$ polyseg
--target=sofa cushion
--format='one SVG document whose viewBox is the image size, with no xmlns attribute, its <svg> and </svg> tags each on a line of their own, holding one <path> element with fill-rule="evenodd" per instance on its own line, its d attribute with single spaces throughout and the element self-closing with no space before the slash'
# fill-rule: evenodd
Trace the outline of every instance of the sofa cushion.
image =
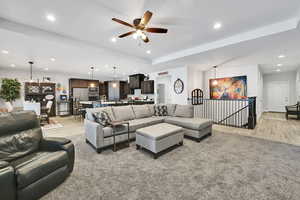
<svg viewBox="0 0 300 200">
<path fill-rule="evenodd" d="M 68 165 L 68 159 L 67 152 L 63 151 L 58 151 L 54 152 L 41 152 L 30 154 L 24 157 L 18 159 L 12 162 L 11 163 L 14 168 L 15 168 L 15 172 L 17 180 L 17 185 L 18 189 L 21 189 L 48 175 L 60 168 Z"/>
<path fill-rule="evenodd" d="M 24 130 L 16 133 L 14 134 L 7 135 L 0 137 L 0 160 L 5 161 L 11 161 L 18 158 L 26 155 L 36 151 L 39 149 L 39 145 L 42 138 L 42 133 L 41 128 L 34 128 L 32 129 Z"/>
<path fill-rule="evenodd" d="M 137 130 L 136 134 L 138 134 L 151 139 L 154 140 L 159 140 L 161 139 L 177 133 L 183 131 L 183 128 L 170 124 L 165 123 L 162 123 L 143 128 Z"/>
<path fill-rule="evenodd" d="M 135 116 L 135 118 L 140 119 L 138 118 L 142 118 L 151 117 L 152 115 L 148 106 L 146 105 L 133 105 L 132 108 L 134 112 Z"/>
<path fill-rule="evenodd" d="M 147 117 L 149 118 L 145 118 L 130 120 L 129 123 L 129 130 L 130 132 L 134 132 L 138 129 L 149 126 L 156 124 L 161 123 L 164 121 L 164 118 L 160 117 Z"/>
<path fill-rule="evenodd" d="M 213 121 L 208 119 L 200 118 L 192 118 L 174 117 L 169 117 L 165 119 L 165 122 L 168 123 L 180 126 L 184 128 L 195 130 L 201 130 L 210 126 L 213 124 Z"/>
<path fill-rule="evenodd" d="M 173 116 L 176 108 L 176 104 L 168 104 L 166 105 L 167 107 L 168 116 Z"/>
<path fill-rule="evenodd" d="M 116 120 L 119 121 L 124 121 L 131 120 L 135 118 L 135 115 L 133 111 L 132 106 L 128 105 L 130 106 L 120 106 L 112 107 L 113 112 Z"/>
<path fill-rule="evenodd" d="M 116 120 L 114 114 L 112 110 L 112 107 L 101 107 L 99 108 L 87 108 L 86 111 L 86 119 L 90 120 L 91 121 L 95 121 L 93 114 L 94 113 L 104 111 L 108 114 L 111 120 L 114 121 Z"/>
<path fill-rule="evenodd" d="M 192 118 L 194 115 L 194 109 L 193 105 L 176 105 L 176 108 L 173 116 L 180 117 Z"/>
<path fill-rule="evenodd" d="M 153 115 L 158 116 L 167 116 L 168 114 L 167 106 L 165 105 L 156 105 L 154 106 L 155 114 Z"/>
</svg>

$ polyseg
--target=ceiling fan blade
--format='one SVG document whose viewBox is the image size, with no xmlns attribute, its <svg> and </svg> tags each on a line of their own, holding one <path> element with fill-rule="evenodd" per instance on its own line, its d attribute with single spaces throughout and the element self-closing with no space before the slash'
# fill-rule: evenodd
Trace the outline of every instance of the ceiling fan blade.
<svg viewBox="0 0 300 200">
<path fill-rule="evenodd" d="M 128 23 L 116 18 L 112 18 L 112 20 L 123 25 L 128 26 L 134 28 L 134 26 Z"/>
<path fill-rule="evenodd" d="M 142 37 L 142 40 L 146 43 L 150 42 L 149 41 L 149 38 L 147 36 L 143 39 Z"/>
<path fill-rule="evenodd" d="M 132 32 L 128 32 L 119 36 L 119 38 L 122 38 L 133 34 L 137 31 L 130 31 Z"/>
<path fill-rule="evenodd" d="M 152 12 L 148 11 L 146 11 L 142 19 L 141 20 L 140 24 L 146 26 L 150 20 L 152 16 Z"/>
<path fill-rule="evenodd" d="M 153 33 L 167 33 L 168 31 L 168 29 L 160 28 L 146 28 L 145 31 Z"/>
</svg>

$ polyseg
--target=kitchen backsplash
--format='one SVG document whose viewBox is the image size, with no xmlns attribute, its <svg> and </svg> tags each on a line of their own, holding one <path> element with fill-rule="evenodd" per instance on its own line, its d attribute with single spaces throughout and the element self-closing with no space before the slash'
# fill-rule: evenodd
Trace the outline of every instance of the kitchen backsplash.
<svg viewBox="0 0 300 200">
<path fill-rule="evenodd" d="M 144 98 L 148 97 L 148 99 L 153 99 L 154 101 L 154 94 L 141 94 L 141 89 L 136 89 L 135 88 L 134 93 L 133 95 L 128 95 L 128 98 L 134 98 L 138 97 L 140 99 L 146 99 Z"/>
</svg>

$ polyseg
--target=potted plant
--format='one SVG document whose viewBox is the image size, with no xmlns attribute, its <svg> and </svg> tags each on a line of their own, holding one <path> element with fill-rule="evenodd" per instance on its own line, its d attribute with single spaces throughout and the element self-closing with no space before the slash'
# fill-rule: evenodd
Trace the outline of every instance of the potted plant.
<svg viewBox="0 0 300 200">
<path fill-rule="evenodd" d="M 12 102 L 19 98 L 20 98 L 21 83 L 16 79 L 12 79 L 4 78 L 2 81 L 0 92 L 0 98 L 2 98 L 5 102 L 6 106 L 8 110 L 8 112 L 11 112 L 13 109 Z"/>
</svg>

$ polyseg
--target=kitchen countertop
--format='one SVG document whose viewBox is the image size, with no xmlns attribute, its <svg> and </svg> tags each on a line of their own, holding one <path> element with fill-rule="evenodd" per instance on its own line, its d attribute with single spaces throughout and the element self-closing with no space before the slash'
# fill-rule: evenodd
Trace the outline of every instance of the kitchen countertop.
<svg viewBox="0 0 300 200">
<path fill-rule="evenodd" d="M 154 103 L 153 99 L 152 101 L 148 100 L 123 100 L 119 101 L 100 101 L 102 102 L 98 101 L 80 101 L 81 104 L 86 104 L 90 105 L 94 103 L 93 102 L 101 103 L 103 105 L 114 105 L 118 104 L 116 105 L 125 104 L 144 104 L 142 103 L 149 104 L 153 104 L 151 103 L 155 104 Z"/>
</svg>

